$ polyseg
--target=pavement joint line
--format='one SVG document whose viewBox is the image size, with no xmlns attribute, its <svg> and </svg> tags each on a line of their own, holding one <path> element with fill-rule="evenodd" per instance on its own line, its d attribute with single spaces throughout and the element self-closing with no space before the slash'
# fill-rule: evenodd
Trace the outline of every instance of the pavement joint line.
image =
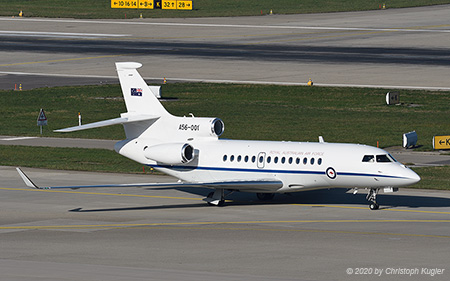
<svg viewBox="0 0 450 281">
<path fill-rule="evenodd" d="M 35 37 L 38 36 L 48 36 L 46 35 L 55 36 L 60 36 L 64 37 L 69 36 L 73 36 L 94 37 L 123 37 L 130 36 L 127 34 L 112 34 L 90 33 L 78 33 L 56 32 L 48 32 L 26 31 L 10 31 L 0 30 L 0 35 L 5 34 L 10 34 L 20 36 L 26 35 Z"/>
<path fill-rule="evenodd" d="M 245 224 L 249 225 L 262 224 L 289 223 L 396 223 L 400 222 L 423 223 L 448 223 L 450 220 L 288 220 L 284 221 L 239 221 L 217 222 L 191 222 L 169 223 L 150 223 L 126 224 L 72 225 L 48 225 L 26 226 L 0 226 L 0 230 L 50 230 L 73 229 L 109 229 L 113 228 L 117 229 L 134 228 L 142 229 L 146 228 L 157 229 L 178 229 L 182 230 L 191 229 L 214 230 L 248 230 L 265 231 L 288 232 L 303 232 L 326 233 L 354 234 L 365 235 L 402 236 L 413 237 L 442 238 L 450 239 L 450 236 L 441 235 L 425 234 L 399 233 L 376 232 L 362 231 L 331 230 L 311 229 L 283 229 L 279 228 L 275 229 L 258 228 L 228 227 L 212 227 L 218 225 L 240 225 Z M 198 226 L 209 226 L 208 228 Z"/>
<path fill-rule="evenodd" d="M 72 191 L 62 190 L 49 190 L 45 189 L 17 188 L 12 188 L 0 187 L 0 190 L 10 190 L 15 191 L 13 190 L 22 191 L 31 191 L 44 192 L 65 193 L 73 194 L 94 195 L 119 196 L 124 197 L 134 197 L 149 198 L 170 199 L 191 200 L 203 200 L 200 198 L 178 197 L 164 196 L 143 195 L 135 194 L 121 194 L 93 192 Z"/>
<path fill-rule="evenodd" d="M 420 213 L 439 214 L 446 214 L 450 215 L 450 212 L 431 211 L 411 210 L 400 209 L 384 208 L 380 208 L 379 211 L 386 211 L 401 212 Z M 368 208 L 364 207 L 360 207 L 344 206 L 333 205 L 313 204 L 292 204 L 290 205 L 298 206 L 317 207 L 339 208 L 348 209 L 360 209 L 365 210 Z"/>
<path fill-rule="evenodd" d="M 20 226 L 21 225 L 13 226 L 0 226 L 0 229 L 35 229 L 42 228 L 40 229 L 71 228 L 107 228 L 114 227 L 112 228 L 129 227 L 143 227 L 162 226 L 207 225 L 231 225 L 254 224 L 265 224 L 288 223 L 397 223 L 401 222 L 412 223 L 450 223 L 450 220 L 421 220 L 395 219 L 389 220 L 383 219 L 355 220 L 351 219 L 347 220 L 338 219 L 336 220 L 281 220 L 259 221 L 220 221 L 216 222 L 214 221 L 192 222 L 168 222 L 146 223 L 134 223 L 112 224 L 103 224 L 69 225 L 40 225 L 32 226 L 28 225 Z"/>
<path fill-rule="evenodd" d="M 37 189 L 25 188 L 14 188 L 0 187 L 0 190 L 21 191 L 31 191 L 44 192 L 67 193 L 72 194 L 95 195 L 115 196 L 130 197 L 152 198 L 165 199 L 193 200 L 200 201 L 204 199 L 200 198 L 179 197 L 165 196 L 142 195 L 136 194 L 122 194 L 91 192 L 74 191 L 58 190 Z M 318 207 L 335 208 L 348 209 L 367 210 L 367 207 L 341 206 L 336 205 L 316 204 L 306 204 L 290 203 L 286 203 L 286 205 L 308 207 Z M 412 213 L 442 214 L 446 215 L 450 215 L 450 212 L 430 211 L 413 210 L 397 209 L 388 208 L 384 209 L 380 209 L 379 211 L 405 212 Z M 238 202 L 231 200 L 226 200 L 227 203 Z M 269 202 L 267 205 L 271 205 Z"/>
<path fill-rule="evenodd" d="M 125 56 L 123 55 L 102 55 L 104 56 L 85 57 L 79 58 L 75 58 L 61 59 L 42 61 L 30 62 L 26 62 L 7 64 L 1 64 L 0 67 L 3 66 L 8 66 L 27 65 L 33 64 L 48 63 L 61 62 L 72 61 L 85 60 L 96 59 L 107 58 Z M 40 74 L 36 74 L 34 75 L 38 75 Z"/>
<path fill-rule="evenodd" d="M 0 17 L 0 20 L 7 21 L 13 21 L 15 20 L 37 22 L 52 22 L 75 23 L 100 24 L 109 24 L 132 25 L 143 25 L 166 26 L 183 26 L 198 27 L 202 28 L 207 27 L 234 28 L 245 28 L 268 29 L 294 29 L 317 30 L 337 30 L 360 31 L 396 31 L 413 32 L 450 33 L 450 29 L 427 29 L 403 27 L 391 28 L 377 28 L 355 27 L 343 27 L 321 26 L 276 25 L 268 25 L 224 24 L 187 23 L 165 22 L 146 22 L 124 21 L 110 21 L 93 20 L 59 19 L 39 19 L 33 18 L 21 19 Z M 444 27 L 447 25 L 442 25 L 438 27 Z"/>
<path fill-rule="evenodd" d="M 307 82 L 293 82 L 271 81 L 234 80 L 205 79 L 166 77 L 167 80 L 178 82 L 186 82 L 209 83 L 239 84 L 271 85 L 294 86 L 307 86 Z M 349 84 L 327 83 L 322 83 L 314 82 L 314 86 L 321 87 L 344 87 L 367 88 L 392 89 L 401 89 L 424 90 L 450 91 L 450 87 L 428 86 L 416 86 L 394 85 L 383 85 L 361 84 Z M 41 73 L 13 72 L 7 71 L 0 71 L 0 74 L 21 75 L 47 76 L 56 77 L 90 78 L 117 79 L 117 76 L 109 76 L 87 75 L 63 74 Z M 161 80 L 165 77 L 142 77 L 146 80 Z M 98 57 L 93 57 L 88 59 L 100 58 Z M 116 55 L 119 56 L 126 56 L 124 55 Z M 1 67 L 6 65 L 0 65 Z"/>
<path fill-rule="evenodd" d="M 6 138 L 0 139 L 0 141 L 14 141 L 23 140 L 36 139 L 39 137 L 9 137 L 11 138 Z"/>
</svg>

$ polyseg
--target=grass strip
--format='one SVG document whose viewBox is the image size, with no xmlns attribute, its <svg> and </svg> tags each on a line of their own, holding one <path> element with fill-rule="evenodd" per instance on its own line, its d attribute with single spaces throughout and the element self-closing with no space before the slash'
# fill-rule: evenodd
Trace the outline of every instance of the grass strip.
<svg viewBox="0 0 450 281">
<path fill-rule="evenodd" d="M 450 133 L 450 123 L 448 119 L 450 112 L 450 93 L 441 91 L 399 90 L 401 105 L 386 106 L 385 95 L 389 90 L 381 89 L 251 85 L 184 83 L 162 85 L 162 96 L 170 99 L 162 102 L 168 111 L 177 116 L 188 116 L 191 112 L 197 117 L 219 117 L 225 122 L 225 132 L 222 138 L 259 140 L 316 141 L 321 134 L 327 142 L 342 142 L 366 144 L 376 146 L 378 140 L 380 147 L 401 146 L 403 133 L 416 130 L 422 150 L 432 150 L 432 136 L 437 135 L 445 135 Z M 36 122 L 40 108 L 44 109 L 48 118 L 48 126 L 44 127 L 43 136 L 109 139 L 125 139 L 123 127 L 119 125 L 65 134 L 56 133 L 52 130 L 78 125 L 78 111 L 82 114 L 83 124 L 118 117 L 126 110 L 119 85 L 44 88 L 25 91 L 0 91 L 2 101 L 0 131 L 2 135 L 25 136 L 39 136 L 39 129 Z"/>
<path fill-rule="evenodd" d="M 120 155 L 113 151 L 104 149 L 63 148 L 41 147 L 15 146 L 2 146 L 0 148 L 0 165 L 8 166 L 37 168 L 82 171 L 110 172 L 119 173 L 143 173 L 142 165 Z"/>
</svg>

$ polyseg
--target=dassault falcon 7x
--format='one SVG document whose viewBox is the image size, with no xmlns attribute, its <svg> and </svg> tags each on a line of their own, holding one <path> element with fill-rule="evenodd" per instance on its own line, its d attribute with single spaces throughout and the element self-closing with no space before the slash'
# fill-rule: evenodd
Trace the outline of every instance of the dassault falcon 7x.
<svg viewBox="0 0 450 281">
<path fill-rule="evenodd" d="M 42 187 L 46 189 L 67 188 L 75 189 L 93 187 L 123 187 L 127 186 L 150 187 L 206 187 L 214 190 L 204 200 L 210 205 L 223 205 L 225 201 L 225 191 L 237 191 L 257 193 L 257 197 L 262 200 L 271 200 L 275 193 L 289 193 L 315 189 L 344 188 L 353 189 L 364 188 L 368 190 L 367 198 L 370 203 L 370 209 L 379 209 L 375 196 L 379 191 L 390 192 L 397 191 L 398 187 L 410 185 L 418 182 L 420 178 L 417 174 L 397 161 L 385 150 L 365 145 L 324 142 L 321 136 L 318 143 L 236 140 L 218 139 L 224 131 L 224 123 L 220 118 L 177 117 L 170 114 L 162 105 L 153 92 L 137 71 L 142 65 L 138 63 L 128 62 L 118 62 L 116 66 L 127 110 L 118 118 L 57 130 L 57 132 L 69 132 L 118 124 L 123 124 L 127 139 L 115 143 L 115 151 L 128 158 L 178 178 L 179 182 L 169 183 L 117 184 L 82 186 Z M 21 170 L 16 168 L 27 186 L 38 188 Z"/>
</svg>

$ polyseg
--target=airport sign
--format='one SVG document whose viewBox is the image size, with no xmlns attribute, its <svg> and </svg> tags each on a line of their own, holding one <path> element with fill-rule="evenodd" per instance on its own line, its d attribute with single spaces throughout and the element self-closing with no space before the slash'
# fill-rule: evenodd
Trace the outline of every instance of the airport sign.
<svg viewBox="0 0 450 281">
<path fill-rule="evenodd" d="M 111 8 L 138 8 L 138 0 L 111 0 Z"/>
<path fill-rule="evenodd" d="M 193 8 L 193 1 L 186 1 L 182 0 L 184 1 L 179 0 L 178 2 L 177 0 L 177 9 L 180 10 L 192 10 Z"/>
<path fill-rule="evenodd" d="M 111 0 L 111 8 L 119 8 L 142 9 L 160 9 L 181 10 L 193 10 L 193 0 Z"/>
<path fill-rule="evenodd" d="M 47 118 L 43 109 L 41 109 L 39 114 L 38 117 L 37 122 L 37 126 L 46 126 L 47 124 Z"/>
<path fill-rule="evenodd" d="M 446 135 L 442 136 L 434 136 L 433 139 L 433 149 L 450 149 L 450 135 Z"/>
<path fill-rule="evenodd" d="M 139 0 L 138 3 L 139 10 L 140 9 L 154 9 L 154 0 Z"/>
</svg>

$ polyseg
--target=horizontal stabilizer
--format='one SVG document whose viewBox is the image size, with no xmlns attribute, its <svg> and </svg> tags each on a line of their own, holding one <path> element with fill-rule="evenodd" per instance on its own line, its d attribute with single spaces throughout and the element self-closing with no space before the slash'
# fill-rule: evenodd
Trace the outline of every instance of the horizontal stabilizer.
<svg viewBox="0 0 450 281">
<path fill-rule="evenodd" d="M 123 124 L 135 122 L 145 121 L 158 119 L 161 116 L 147 115 L 129 115 L 131 116 L 117 118 L 101 121 L 78 126 L 71 127 L 62 129 L 54 130 L 54 132 L 71 132 L 83 130 L 108 126 L 120 124 Z"/>
<path fill-rule="evenodd" d="M 169 188 L 184 187 L 198 187 L 217 188 L 235 190 L 243 189 L 248 190 L 253 189 L 262 190 L 274 190 L 282 187 L 283 183 L 278 180 L 267 179 L 257 180 L 248 180 L 205 182 L 192 183 L 190 182 L 161 183 L 143 183 L 121 184 L 113 184 L 93 185 L 71 186 L 37 187 L 20 168 L 16 168 L 19 174 L 24 181 L 27 186 L 30 187 L 40 189 L 69 189 L 92 188 L 115 187 L 165 187 Z"/>
</svg>

